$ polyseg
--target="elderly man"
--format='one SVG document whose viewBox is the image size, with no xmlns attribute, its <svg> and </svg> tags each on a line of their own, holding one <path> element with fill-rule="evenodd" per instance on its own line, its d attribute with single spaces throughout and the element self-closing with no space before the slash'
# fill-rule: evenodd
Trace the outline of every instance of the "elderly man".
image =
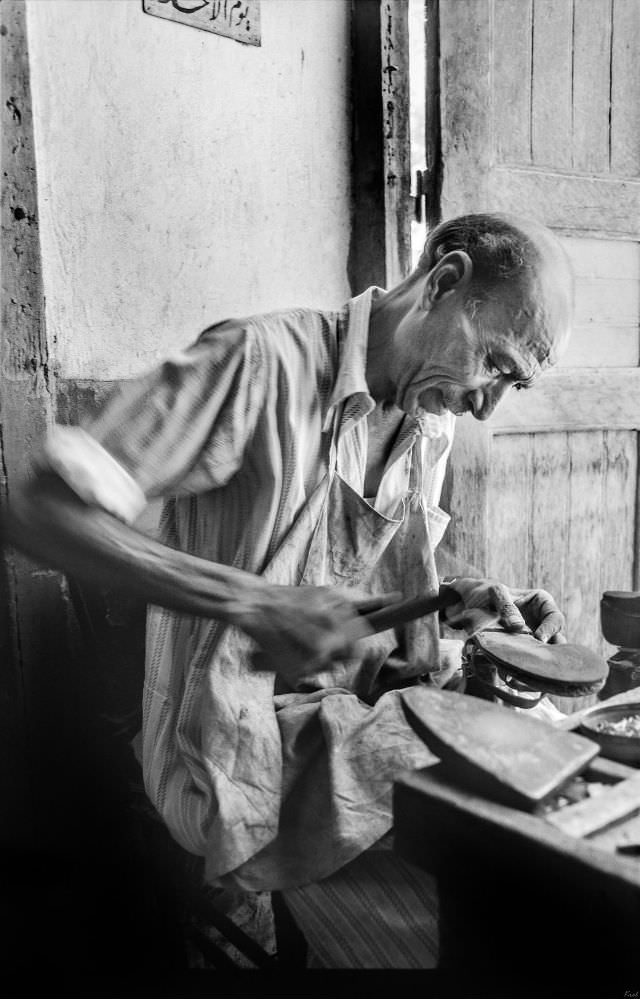
<svg viewBox="0 0 640 999">
<path fill-rule="evenodd" d="M 38 558 L 92 579 L 126 585 L 153 605 L 149 611 L 142 747 L 146 791 L 178 842 L 204 859 L 208 881 L 254 891 L 282 889 L 311 944 L 317 965 L 351 967 L 430 967 L 435 962 L 435 908 L 429 879 L 401 863 L 387 848 L 393 779 L 402 768 L 423 766 L 433 758 L 405 723 L 400 699 L 413 684 L 447 682 L 439 654 L 438 620 L 434 615 L 373 635 L 361 611 L 406 597 L 439 590 L 434 553 L 449 519 L 437 505 L 457 414 L 487 419 L 508 389 L 527 389 L 558 357 L 569 335 L 572 280 L 563 250 L 551 233 L 532 221 L 480 214 L 446 221 L 431 232 L 416 270 L 390 291 L 371 288 L 334 313 L 303 308 L 223 322 L 206 330 L 191 347 L 125 387 L 90 427 L 55 429 L 46 444 L 36 474 L 13 505 L 8 527 L 12 541 Z M 541 641 L 562 641 L 563 616 L 545 591 L 515 590 L 462 573 L 454 582 L 461 601 L 449 611 L 459 617 L 466 607 L 492 607 L 508 630 L 531 626 Z M 149 498 L 165 496 L 160 542 L 142 535 L 132 526 Z"/>
</svg>

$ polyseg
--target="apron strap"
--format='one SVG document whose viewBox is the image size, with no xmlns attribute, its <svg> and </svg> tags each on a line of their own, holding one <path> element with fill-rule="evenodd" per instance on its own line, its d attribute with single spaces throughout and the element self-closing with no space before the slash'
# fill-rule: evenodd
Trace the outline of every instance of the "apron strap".
<svg viewBox="0 0 640 999">
<path fill-rule="evenodd" d="M 411 494 L 418 494 L 421 498 L 423 495 L 423 471 L 422 448 L 422 438 L 417 430 L 411 448 L 411 452 L 409 482 L 408 489 Z"/>
<path fill-rule="evenodd" d="M 337 446 L 338 432 L 344 407 L 344 403 L 334 407 L 331 429 L 331 435 L 329 457 L 328 476 L 331 481 L 337 469 L 338 455 L 338 444 Z"/>
</svg>

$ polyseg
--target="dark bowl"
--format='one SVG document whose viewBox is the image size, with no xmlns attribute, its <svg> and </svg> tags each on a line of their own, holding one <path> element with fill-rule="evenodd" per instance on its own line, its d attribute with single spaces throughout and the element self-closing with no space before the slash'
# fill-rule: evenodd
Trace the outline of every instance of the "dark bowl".
<svg viewBox="0 0 640 999">
<path fill-rule="evenodd" d="M 579 729 L 581 733 L 599 744 L 601 755 L 608 758 L 632 765 L 640 765 L 640 737 L 620 735 L 599 731 L 596 726 L 600 722 L 617 722 L 632 715 L 640 715 L 640 702 L 596 708 L 591 709 L 582 719 L 579 725 Z"/>
<path fill-rule="evenodd" d="M 618 647 L 631 648 L 640 648 L 640 596 L 637 592 L 607 591 L 602 594 L 600 605 L 600 616 L 602 633 L 606 641 Z"/>
</svg>

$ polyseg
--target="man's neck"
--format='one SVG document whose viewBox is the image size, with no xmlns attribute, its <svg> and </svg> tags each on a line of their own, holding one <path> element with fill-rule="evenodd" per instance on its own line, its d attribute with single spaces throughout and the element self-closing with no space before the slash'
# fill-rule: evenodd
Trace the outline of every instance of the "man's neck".
<svg viewBox="0 0 640 999">
<path fill-rule="evenodd" d="M 395 342 L 395 334 L 400 324 L 415 303 L 422 286 L 422 281 L 410 276 L 399 285 L 374 300 L 372 304 L 369 325 L 366 366 L 366 379 L 369 390 L 376 403 L 395 404 L 396 388 L 392 377 Z"/>
<path fill-rule="evenodd" d="M 368 431 L 368 438 L 367 457 L 364 487 L 364 495 L 368 497 L 375 496 L 398 434 L 404 415 L 394 404 L 379 403 L 367 417 Z"/>
</svg>

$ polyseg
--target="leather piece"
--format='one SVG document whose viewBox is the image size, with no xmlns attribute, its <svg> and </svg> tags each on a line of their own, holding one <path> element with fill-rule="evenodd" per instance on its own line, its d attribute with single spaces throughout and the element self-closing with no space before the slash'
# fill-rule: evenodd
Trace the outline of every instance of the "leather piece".
<svg viewBox="0 0 640 999">
<path fill-rule="evenodd" d="M 590 684 L 604 681 L 608 672 L 607 662 L 587 647 L 576 644 L 550 644 L 539 641 L 529 634 L 515 634 L 502 631 L 486 631 L 476 635 L 470 642 L 496 665 L 510 668 L 517 674 L 533 680 L 548 680 L 554 683 L 569 684 Z"/>
<path fill-rule="evenodd" d="M 556 729 L 548 723 L 497 704 L 456 693 L 415 686 L 402 692 L 402 705 L 408 722 L 428 747 L 440 759 L 451 781 L 498 802 L 531 811 L 545 801 L 568 780 L 583 770 L 598 753 L 598 747 L 585 737 Z"/>
</svg>

